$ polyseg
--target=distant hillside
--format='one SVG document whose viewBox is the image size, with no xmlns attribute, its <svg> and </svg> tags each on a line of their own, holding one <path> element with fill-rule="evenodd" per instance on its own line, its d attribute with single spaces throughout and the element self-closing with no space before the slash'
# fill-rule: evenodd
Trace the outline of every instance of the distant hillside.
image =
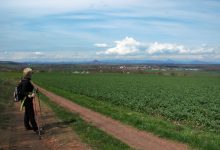
<svg viewBox="0 0 220 150">
<path fill-rule="evenodd" d="M 24 67 L 29 66 L 27 64 L 23 63 L 16 62 L 10 61 L 0 61 L 0 71 L 19 71 L 23 69 Z"/>
<path fill-rule="evenodd" d="M 19 64 L 21 63 L 10 61 L 0 61 L 0 64 L 5 64 L 3 65 L 7 64 L 12 65 L 10 64 L 15 65 Z"/>
<path fill-rule="evenodd" d="M 166 64 L 193 64 L 191 65 L 196 64 L 220 64 L 220 62 L 212 62 L 208 61 L 210 62 L 202 61 L 178 61 L 169 59 L 167 60 L 125 60 L 117 59 L 113 59 L 111 60 L 94 60 L 90 62 L 86 62 L 84 63 L 95 64 L 159 64 L 157 65 Z"/>
</svg>

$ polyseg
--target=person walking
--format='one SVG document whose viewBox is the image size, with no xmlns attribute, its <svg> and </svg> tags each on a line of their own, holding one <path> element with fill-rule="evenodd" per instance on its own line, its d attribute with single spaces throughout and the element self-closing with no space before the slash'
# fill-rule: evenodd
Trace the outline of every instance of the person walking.
<svg viewBox="0 0 220 150">
<path fill-rule="evenodd" d="M 33 100 L 35 96 L 34 92 L 33 94 L 34 88 L 34 87 L 32 83 L 31 84 L 32 70 L 31 68 L 25 68 L 23 71 L 23 79 L 21 81 L 22 86 L 21 90 L 23 94 L 24 92 L 25 98 L 23 104 L 24 108 L 25 106 L 24 119 L 24 125 L 27 131 L 28 130 L 34 130 L 36 132 L 38 131 L 38 127 L 36 122 L 35 119 L 35 115 L 33 105 Z M 31 126 L 30 124 L 31 122 Z"/>
</svg>

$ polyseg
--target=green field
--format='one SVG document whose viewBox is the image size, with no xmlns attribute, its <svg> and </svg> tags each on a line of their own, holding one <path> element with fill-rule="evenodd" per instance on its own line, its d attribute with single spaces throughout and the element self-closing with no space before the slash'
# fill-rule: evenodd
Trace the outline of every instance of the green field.
<svg viewBox="0 0 220 150">
<path fill-rule="evenodd" d="M 35 78 L 40 84 L 60 88 L 66 91 L 77 94 L 84 95 L 94 98 L 101 101 L 106 101 L 115 105 L 129 108 L 132 110 L 153 115 L 160 115 L 170 120 L 179 121 L 183 121 L 191 124 L 197 127 L 217 132 L 220 131 L 220 84 L 220 78 L 216 77 L 211 78 L 205 77 L 168 77 L 152 75 L 143 75 L 103 74 L 79 75 L 52 73 L 54 74 L 37 74 Z"/>
<path fill-rule="evenodd" d="M 168 76 L 154 75 L 132 74 L 78 74 L 55 72 L 51 73 L 39 73 L 35 74 L 33 80 L 40 85 L 51 91 L 68 98 L 80 104 L 110 116 L 114 118 L 143 130 L 151 131 L 157 135 L 188 143 L 194 147 L 198 147 L 202 149 L 217 149 L 220 145 L 220 83 L 220 76 L 214 76 L 205 75 L 201 76 Z"/>
</svg>

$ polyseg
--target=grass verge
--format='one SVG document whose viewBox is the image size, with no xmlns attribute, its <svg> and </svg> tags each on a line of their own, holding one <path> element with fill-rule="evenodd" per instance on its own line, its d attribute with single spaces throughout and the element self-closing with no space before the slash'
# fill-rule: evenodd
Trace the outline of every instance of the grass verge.
<svg viewBox="0 0 220 150">
<path fill-rule="evenodd" d="M 168 121 L 160 117 L 155 117 L 141 113 L 135 112 L 128 109 L 119 107 L 105 102 L 102 102 L 86 96 L 73 94 L 73 93 L 56 88 L 52 87 L 48 87 L 44 86 L 45 87 L 49 90 L 59 95 L 67 98 L 74 102 L 91 109 L 111 117 L 112 118 L 135 127 L 141 130 L 149 131 L 159 136 L 189 144 L 191 146 L 194 148 L 202 149 L 207 150 L 218 150 L 220 146 L 220 136 L 218 133 L 212 132 L 208 132 L 197 129 L 194 129 L 187 126 L 176 124 L 174 122 Z"/>
<path fill-rule="evenodd" d="M 118 140 L 108 135 L 104 132 L 93 126 L 89 124 L 84 121 L 76 114 L 66 110 L 62 107 L 61 107 L 54 103 L 49 100 L 48 98 L 41 94 L 41 98 L 55 113 L 62 121 L 72 127 L 73 130 L 79 135 L 83 142 L 87 143 L 88 144 L 93 148 L 91 149 L 104 150 L 102 149 L 109 150 L 131 150 L 131 148 L 125 144 Z"/>
<path fill-rule="evenodd" d="M 13 102 L 12 100 L 13 100 L 12 94 L 13 92 L 13 85 L 14 85 L 12 80 L 8 80 L 1 78 L 0 81 L 0 127 L 3 128 L 3 129 L 7 127 L 8 126 L 6 126 L 10 118 L 9 119 L 9 115 L 4 113 L 7 108 L 11 106 L 12 106 Z"/>
</svg>

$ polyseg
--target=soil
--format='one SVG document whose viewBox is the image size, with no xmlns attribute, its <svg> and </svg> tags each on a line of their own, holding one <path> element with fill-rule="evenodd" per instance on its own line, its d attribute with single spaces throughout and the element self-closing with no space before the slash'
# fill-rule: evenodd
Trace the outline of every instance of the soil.
<svg viewBox="0 0 220 150">
<path fill-rule="evenodd" d="M 187 145 L 173 141 L 165 139 L 163 139 L 152 134 L 144 131 L 141 131 L 135 128 L 112 119 L 99 113 L 98 113 L 74 103 L 69 100 L 57 95 L 42 88 L 38 86 L 37 86 L 42 93 L 47 96 L 50 100 L 67 109 L 75 113 L 78 113 L 84 120 L 88 122 L 109 134 L 125 143 L 131 147 L 135 149 L 152 150 L 185 150 L 190 148 Z"/>
<path fill-rule="evenodd" d="M 2 114 L 6 119 L 5 123 L 0 125 L 0 134 L 1 132 L 0 141 L 0 150 L 50 150 L 56 150 L 60 149 L 71 150 L 86 150 L 91 149 L 87 145 L 82 143 L 79 138 L 69 126 L 58 119 L 55 115 L 52 110 L 47 107 L 42 103 L 42 122 L 44 126 L 44 133 L 41 137 L 41 140 L 39 140 L 39 136 L 34 131 L 30 130 L 25 130 L 23 123 L 23 112 L 19 111 L 20 107 L 20 103 L 16 102 L 10 107 Z"/>
</svg>

